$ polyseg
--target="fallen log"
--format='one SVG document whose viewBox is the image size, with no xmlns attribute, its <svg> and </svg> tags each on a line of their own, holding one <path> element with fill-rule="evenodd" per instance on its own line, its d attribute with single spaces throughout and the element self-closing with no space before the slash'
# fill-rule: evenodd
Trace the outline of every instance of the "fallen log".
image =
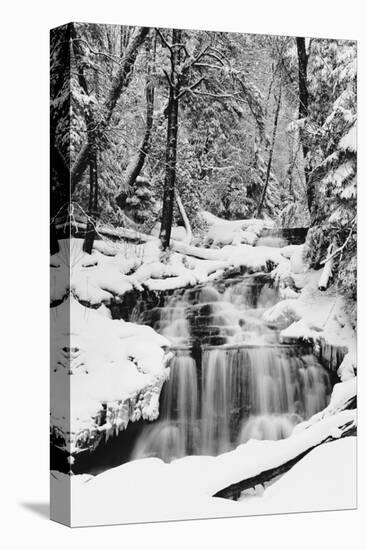
<svg viewBox="0 0 366 550">
<path fill-rule="evenodd" d="M 268 483 L 287 472 L 306 455 L 319 446 L 348 436 L 355 436 L 357 432 L 357 411 L 353 410 L 357 407 L 357 380 L 354 378 L 334 386 L 329 405 L 322 411 L 312 416 L 309 420 L 297 425 L 290 437 L 286 440 L 275 442 L 279 445 L 285 445 L 291 442 L 290 449 L 294 444 L 295 453 L 290 452 L 285 454 L 282 463 L 273 464 L 269 467 L 263 467 L 262 471 L 258 471 L 247 477 L 229 484 L 215 492 L 212 496 L 237 500 L 243 491 Z"/>
<path fill-rule="evenodd" d="M 308 454 L 319 446 L 330 442 L 335 441 L 340 438 L 328 437 L 322 442 L 304 451 L 292 459 L 279 466 L 270 469 L 236 483 L 230 485 L 217 492 L 212 496 L 216 497 L 237 500 L 239 499 L 242 492 L 260 485 L 265 486 L 263 485 L 286 473 L 297 463 Z M 351 421 L 343 427 L 344 431 L 340 437 L 341 438 L 357 435 L 357 429 Z"/>
</svg>

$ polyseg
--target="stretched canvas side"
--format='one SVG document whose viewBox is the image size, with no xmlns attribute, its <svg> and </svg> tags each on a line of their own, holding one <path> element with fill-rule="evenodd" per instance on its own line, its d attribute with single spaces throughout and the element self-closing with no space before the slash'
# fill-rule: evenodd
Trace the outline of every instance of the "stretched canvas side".
<svg viewBox="0 0 366 550">
<path fill-rule="evenodd" d="M 113 524 L 352 509 L 357 506 L 357 362 L 356 353 L 357 201 L 356 197 L 357 145 L 357 49 L 354 41 L 80 23 L 71 23 L 51 31 L 51 518 L 72 527 Z"/>
<path fill-rule="evenodd" d="M 71 478 L 67 469 L 62 472 L 52 469 L 52 465 L 58 462 L 60 456 L 71 457 L 72 450 L 70 437 L 71 429 L 70 376 L 72 365 L 71 334 L 71 322 L 68 295 L 70 287 L 70 253 L 71 239 L 70 227 L 68 223 L 71 204 L 70 196 L 71 100 L 70 29 L 67 25 L 51 30 L 50 35 L 50 216 L 50 297 L 51 301 L 50 318 L 50 448 L 51 469 L 50 480 L 50 519 L 71 526 Z"/>
</svg>

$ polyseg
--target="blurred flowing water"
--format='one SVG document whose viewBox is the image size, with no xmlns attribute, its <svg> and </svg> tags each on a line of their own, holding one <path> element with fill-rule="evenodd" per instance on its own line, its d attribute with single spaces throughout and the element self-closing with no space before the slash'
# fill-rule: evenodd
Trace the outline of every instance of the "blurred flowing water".
<svg viewBox="0 0 366 550">
<path fill-rule="evenodd" d="M 165 461 L 191 454 L 216 455 L 230 450 L 252 438 L 277 440 L 288 437 L 296 424 L 323 409 L 328 404 L 331 387 L 329 374 L 307 348 L 280 344 L 276 328 L 266 326 L 262 319 L 263 312 L 278 301 L 277 293 L 266 274 L 227 278 L 215 284 L 193 289 L 176 291 L 159 311 L 145 312 L 155 330 L 168 337 L 175 347 L 175 357 L 172 362 L 170 376 L 162 391 L 159 419 L 144 427 L 133 449 L 132 459 L 153 456 L 160 457 Z M 141 322 L 149 321 L 145 316 Z"/>
</svg>

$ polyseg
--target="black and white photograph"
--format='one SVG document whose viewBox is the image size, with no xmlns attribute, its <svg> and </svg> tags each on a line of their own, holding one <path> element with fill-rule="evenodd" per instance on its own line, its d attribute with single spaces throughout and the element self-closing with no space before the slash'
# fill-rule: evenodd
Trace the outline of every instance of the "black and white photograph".
<svg viewBox="0 0 366 550">
<path fill-rule="evenodd" d="M 71 527 L 356 509 L 357 375 L 356 340 L 357 316 L 357 42 L 345 39 L 74 22 L 50 30 L 50 293 L 51 383 L 50 402 L 51 518 Z"/>
</svg>

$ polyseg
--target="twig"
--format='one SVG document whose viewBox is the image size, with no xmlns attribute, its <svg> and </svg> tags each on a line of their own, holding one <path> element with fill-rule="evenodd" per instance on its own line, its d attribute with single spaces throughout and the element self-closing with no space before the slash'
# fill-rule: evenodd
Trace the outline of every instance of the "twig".
<svg viewBox="0 0 366 550">
<path fill-rule="evenodd" d="M 164 36 L 158 28 L 155 28 L 156 31 L 160 38 L 163 45 L 164 46 L 169 49 L 172 54 L 173 49 L 171 45 L 169 44 Z"/>
<path fill-rule="evenodd" d="M 89 49 L 92 54 L 95 55 L 103 56 L 109 59 L 115 63 L 120 64 L 121 60 L 104 52 L 96 51 L 92 49 L 92 48 L 87 41 L 81 38 L 73 38 L 72 40 L 73 42 L 77 41 L 82 43 L 86 45 Z"/>
<path fill-rule="evenodd" d="M 204 82 L 204 77 L 201 77 L 200 79 L 190 86 L 186 88 L 183 89 L 179 94 L 176 99 L 179 99 L 185 95 L 186 93 L 191 92 L 200 85 L 203 80 Z"/>
</svg>

